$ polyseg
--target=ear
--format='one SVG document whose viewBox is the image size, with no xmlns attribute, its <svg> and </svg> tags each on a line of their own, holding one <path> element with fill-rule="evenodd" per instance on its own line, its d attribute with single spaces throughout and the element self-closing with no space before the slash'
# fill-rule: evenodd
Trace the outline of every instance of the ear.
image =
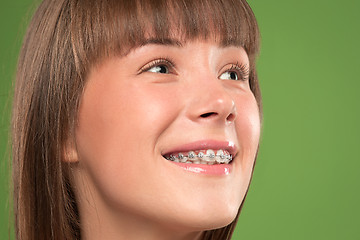
<svg viewBox="0 0 360 240">
<path fill-rule="evenodd" d="M 64 145 L 64 148 L 63 161 L 70 163 L 74 163 L 78 162 L 78 154 L 76 146 L 75 140 L 71 139 L 68 139 Z"/>
</svg>

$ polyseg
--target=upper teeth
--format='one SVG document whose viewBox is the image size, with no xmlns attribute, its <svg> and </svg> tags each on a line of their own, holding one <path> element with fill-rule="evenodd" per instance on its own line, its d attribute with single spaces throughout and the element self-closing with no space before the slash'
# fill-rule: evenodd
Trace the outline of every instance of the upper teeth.
<svg viewBox="0 0 360 240">
<path fill-rule="evenodd" d="M 215 155 L 215 151 L 211 149 L 207 149 L 209 150 L 192 151 L 186 152 L 188 153 L 181 152 L 177 154 L 172 154 L 165 156 L 166 159 L 172 161 L 177 162 L 188 163 L 207 164 L 211 165 L 216 163 L 223 164 L 228 164 L 232 159 L 232 157 L 228 151 L 224 150 L 217 150 Z"/>
</svg>

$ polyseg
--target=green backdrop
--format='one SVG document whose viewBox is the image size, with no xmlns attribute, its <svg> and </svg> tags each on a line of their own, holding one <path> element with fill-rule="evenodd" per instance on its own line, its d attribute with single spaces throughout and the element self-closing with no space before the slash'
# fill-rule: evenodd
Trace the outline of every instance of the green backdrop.
<svg viewBox="0 0 360 240">
<path fill-rule="evenodd" d="M 337 1 L 333 0 L 248 0 L 258 19 L 262 35 L 262 49 L 258 63 L 259 74 L 263 96 L 264 110 L 263 132 L 260 151 L 252 183 L 233 239 L 360 239 L 360 96 L 360 46 L 360 1 L 350 0 Z M 8 160 L 9 147 L 7 141 L 11 100 L 10 96 L 16 61 L 25 27 L 34 6 L 34 1 L 26 0 L 1 0 L 0 7 L 0 128 L 0 239 L 7 239 L 9 231 L 9 219 Z"/>
</svg>

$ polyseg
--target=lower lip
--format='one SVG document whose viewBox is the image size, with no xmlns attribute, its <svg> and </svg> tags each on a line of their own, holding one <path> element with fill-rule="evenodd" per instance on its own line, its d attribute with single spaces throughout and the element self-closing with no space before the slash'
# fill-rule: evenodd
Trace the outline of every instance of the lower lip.
<svg viewBox="0 0 360 240">
<path fill-rule="evenodd" d="M 172 163 L 187 171 L 198 174 L 212 175 L 219 176 L 229 175 L 231 173 L 232 169 L 232 165 L 230 164 L 216 164 L 212 165 L 200 164 L 182 163 L 174 162 L 170 162 Z"/>
</svg>

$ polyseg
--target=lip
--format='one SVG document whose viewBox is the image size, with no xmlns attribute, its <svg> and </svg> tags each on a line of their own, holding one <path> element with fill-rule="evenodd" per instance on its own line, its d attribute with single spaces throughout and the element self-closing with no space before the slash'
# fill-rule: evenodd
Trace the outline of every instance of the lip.
<svg viewBox="0 0 360 240">
<path fill-rule="evenodd" d="M 169 161 L 170 164 L 173 164 L 183 169 L 183 170 L 197 174 L 202 174 L 206 175 L 219 176 L 229 175 L 231 172 L 233 167 L 231 163 L 229 164 L 217 164 L 211 165 L 201 164 L 197 164 L 181 163 Z"/>
<path fill-rule="evenodd" d="M 229 141 L 209 140 L 201 140 L 193 142 L 184 144 L 170 149 L 163 152 L 162 153 L 163 156 L 172 153 L 184 152 L 200 150 L 204 150 L 208 149 L 217 150 L 221 149 L 226 150 L 233 156 L 233 158 L 236 156 L 237 152 L 237 147 L 236 147 L 234 142 L 233 141 Z"/>
<path fill-rule="evenodd" d="M 207 140 L 200 140 L 194 142 L 183 144 L 170 149 L 163 152 L 162 156 L 172 153 L 172 154 L 182 152 L 211 149 L 216 150 L 222 149 L 228 151 L 232 155 L 234 160 L 237 153 L 237 148 L 234 142 L 232 141 Z M 230 174 L 232 170 L 232 162 L 228 164 L 216 164 L 212 165 L 202 164 L 197 164 L 181 163 L 165 160 L 167 161 L 175 166 L 179 167 L 186 171 L 197 174 L 201 174 L 217 176 L 222 176 Z"/>
</svg>

